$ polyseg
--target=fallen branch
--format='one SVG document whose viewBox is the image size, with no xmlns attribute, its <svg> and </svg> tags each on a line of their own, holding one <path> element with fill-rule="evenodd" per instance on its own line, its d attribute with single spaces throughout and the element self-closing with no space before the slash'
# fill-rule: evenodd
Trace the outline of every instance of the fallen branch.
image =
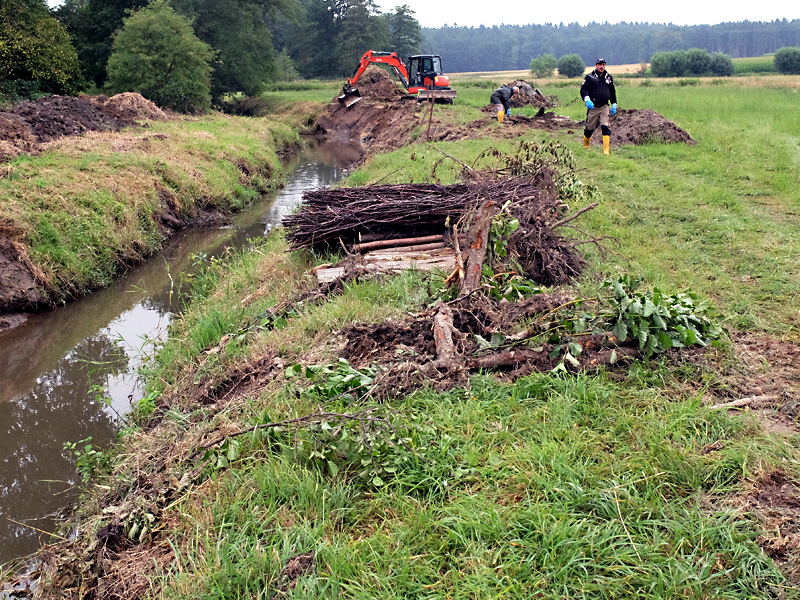
<svg viewBox="0 0 800 600">
<path fill-rule="evenodd" d="M 756 396 L 745 397 L 730 402 L 717 404 L 710 406 L 710 410 L 738 408 L 747 406 L 749 407 L 762 402 L 772 402 L 778 399 L 778 395 L 758 395 Z"/>
<path fill-rule="evenodd" d="M 600 204 L 595 202 L 577 211 L 573 214 L 561 220 L 550 226 L 551 229 L 556 229 L 556 228 L 564 225 L 569 222 L 573 220 L 583 213 L 589 210 L 596 208 Z"/>
<path fill-rule="evenodd" d="M 442 235 L 427 236 L 407 238 L 403 238 L 380 240 L 356 244 L 352 246 L 352 252 L 360 252 L 383 248 L 391 248 L 401 246 L 405 246 L 438 242 L 442 241 L 443 237 Z"/>
</svg>

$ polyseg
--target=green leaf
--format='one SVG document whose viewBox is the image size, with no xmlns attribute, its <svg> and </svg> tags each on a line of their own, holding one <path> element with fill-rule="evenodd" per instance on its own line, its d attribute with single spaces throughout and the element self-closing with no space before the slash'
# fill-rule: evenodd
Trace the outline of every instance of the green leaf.
<svg viewBox="0 0 800 600">
<path fill-rule="evenodd" d="M 624 321 L 619 319 L 612 329 L 612 332 L 616 337 L 619 343 L 623 343 L 627 339 L 628 335 L 628 329 Z"/>
<path fill-rule="evenodd" d="M 673 347 L 673 341 L 671 337 L 667 333 L 663 331 L 658 331 L 658 341 L 662 349 L 667 350 Z"/>
<path fill-rule="evenodd" d="M 384 481 L 377 475 L 375 475 L 372 480 L 373 485 L 377 487 L 383 486 L 384 485 Z"/>
</svg>

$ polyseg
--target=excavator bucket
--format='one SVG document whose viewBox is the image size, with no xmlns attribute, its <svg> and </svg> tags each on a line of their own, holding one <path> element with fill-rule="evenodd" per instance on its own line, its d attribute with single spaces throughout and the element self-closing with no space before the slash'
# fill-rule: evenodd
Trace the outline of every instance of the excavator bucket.
<svg viewBox="0 0 800 600">
<path fill-rule="evenodd" d="M 343 89 L 343 93 L 337 98 L 340 104 L 346 107 L 350 107 L 361 99 L 361 95 L 358 89 L 354 87 L 345 86 Z"/>
</svg>

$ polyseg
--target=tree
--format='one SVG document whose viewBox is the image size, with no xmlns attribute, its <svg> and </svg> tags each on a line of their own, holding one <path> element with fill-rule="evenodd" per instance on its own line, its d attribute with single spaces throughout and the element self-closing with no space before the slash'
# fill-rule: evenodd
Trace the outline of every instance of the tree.
<svg viewBox="0 0 800 600">
<path fill-rule="evenodd" d="M 548 53 L 549 54 L 542 54 L 531 60 L 530 67 L 531 74 L 537 77 L 548 77 L 552 75 L 554 70 L 557 66 L 557 61 L 553 55 Z"/>
<path fill-rule="evenodd" d="M 84 82 L 80 72 L 78 57 L 66 31 L 49 13 L 44 3 L 38 0 L 3 0 L 0 4 L 0 78 L 6 93 L 17 94 L 24 91 L 28 93 L 43 92 L 63 94 L 72 94 L 77 92 Z"/>
<path fill-rule="evenodd" d="M 390 39 L 388 28 L 386 21 L 380 17 L 373 0 L 349 0 L 338 28 L 335 47 L 338 68 L 341 74 L 349 74 L 356 68 L 361 57 L 368 49 L 379 50 L 389 47 Z"/>
<path fill-rule="evenodd" d="M 577 54 L 570 54 L 563 56 L 558 60 L 557 67 L 559 74 L 569 78 L 575 78 L 583 75 L 585 68 L 585 64 L 582 58 Z"/>
<path fill-rule="evenodd" d="M 212 78 L 212 96 L 216 101 L 229 92 L 242 92 L 249 96 L 255 96 L 262 92 L 266 84 L 279 78 L 272 38 L 267 22 L 280 14 L 294 20 L 298 3 L 294 0 L 172 0 L 176 10 L 192 19 L 195 35 L 217 51 Z"/>
<path fill-rule="evenodd" d="M 395 7 L 395 12 L 387 15 L 388 26 L 391 40 L 389 49 L 395 51 L 401 59 L 406 60 L 410 55 L 418 54 L 422 38 L 421 29 L 420 25 L 414 16 L 414 11 L 406 4 Z"/>
<path fill-rule="evenodd" d="M 210 105 L 211 68 L 210 63 L 214 56 L 212 48 L 197 38 L 188 19 L 176 13 L 167 0 L 154 0 L 147 6 L 133 13 L 123 21 L 123 27 L 114 36 L 111 55 L 108 62 L 108 77 L 107 88 L 110 93 L 130 91 L 137 92 L 161 106 L 184 112 L 195 112 L 207 110 Z"/>
<path fill-rule="evenodd" d="M 734 75 L 735 70 L 732 58 L 728 55 L 720 52 L 716 52 L 711 55 L 711 71 L 714 75 L 726 77 Z"/>
<path fill-rule="evenodd" d="M 782 74 L 800 74 L 800 48 L 796 47 L 782 47 L 776 51 L 774 58 L 775 69 Z"/>
<path fill-rule="evenodd" d="M 146 6 L 150 0 L 65 0 L 54 12 L 56 17 L 66 28 L 73 39 L 83 73 L 89 81 L 100 87 L 106 82 L 106 67 L 111 51 L 113 33 L 122 26 L 123 19 L 128 12 Z"/>
<path fill-rule="evenodd" d="M 686 53 L 686 62 L 688 74 L 699 76 L 707 75 L 711 72 L 712 60 L 710 54 L 705 50 L 697 48 L 691 48 Z"/>
</svg>

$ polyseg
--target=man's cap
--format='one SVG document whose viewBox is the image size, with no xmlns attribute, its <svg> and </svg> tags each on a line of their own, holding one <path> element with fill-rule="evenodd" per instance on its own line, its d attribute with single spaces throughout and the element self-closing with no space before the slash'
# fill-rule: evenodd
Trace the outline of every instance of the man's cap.
<svg viewBox="0 0 800 600">
<path fill-rule="evenodd" d="M 606 62 L 607 61 L 603 58 L 599 58 L 596 60 L 596 64 L 605 64 Z"/>
</svg>

